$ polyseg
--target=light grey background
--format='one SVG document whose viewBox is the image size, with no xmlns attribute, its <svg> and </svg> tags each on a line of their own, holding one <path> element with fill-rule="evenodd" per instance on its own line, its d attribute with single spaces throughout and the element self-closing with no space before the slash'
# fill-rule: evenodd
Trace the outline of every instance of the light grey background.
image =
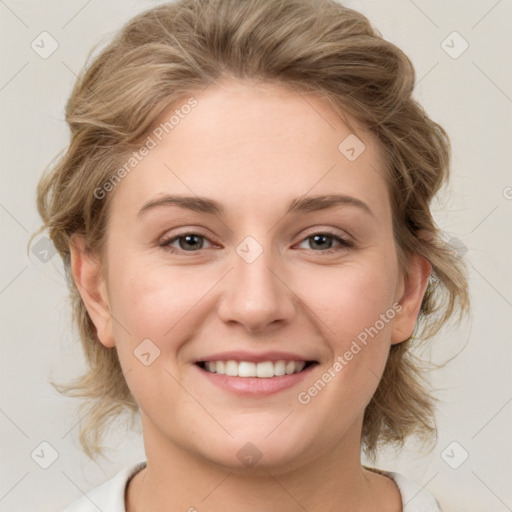
<svg viewBox="0 0 512 512">
<path fill-rule="evenodd" d="M 470 322 L 439 337 L 432 345 L 435 360 L 440 361 L 460 352 L 458 357 L 432 377 L 441 403 L 438 417 L 439 441 L 432 453 L 423 456 L 412 442 L 399 457 L 390 450 L 380 459 L 380 467 L 404 473 L 436 495 L 447 511 L 512 511 L 512 379 L 511 375 L 512 285 L 511 261 L 512 179 L 510 150 L 512 139 L 512 100 L 511 41 L 512 3 L 508 0 L 392 0 L 349 0 L 344 3 L 366 14 L 384 36 L 402 48 L 411 58 L 417 70 L 416 95 L 433 119 L 448 129 L 453 145 L 453 178 L 450 186 L 435 205 L 435 218 L 446 233 L 446 240 L 459 239 L 469 266 L 473 313 Z M 145 459 L 140 436 L 117 429 L 105 442 L 112 447 L 111 461 L 96 465 L 81 453 L 77 438 L 79 419 L 74 412 L 75 400 L 59 396 L 48 383 L 49 379 L 66 380 L 84 369 L 78 339 L 70 327 L 66 288 L 58 255 L 44 263 L 35 255 L 26 253 L 27 238 L 41 225 L 35 207 L 35 187 L 45 166 L 68 143 L 68 132 L 63 119 L 64 106 L 76 76 L 93 44 L 112 35 L 131 16 L 161 2 L 151 1 L 45 0 L 0 0 L 0 38 L 2 49 L 0 74 L 1 154 L 0 223 L 1 227 L 0 306 L 2 337 L 0 416 L 1 447 L 0 511 L 57 511 L 128 464 Z M 56 51 L 44 60 L 30 45 L 45 30 L 59 43 Z M 47 470 L 38 465 L 50 461 L 51 450 L 41 442 L 49 442 L 59 456 Z M 470 47 L 455 59 L 445 51 L 458 52 L 464 41 L 451 33 L 456 30 Z M 469 458 L 456 469 L 458 465 L 467 451 Z"/>
</svg>

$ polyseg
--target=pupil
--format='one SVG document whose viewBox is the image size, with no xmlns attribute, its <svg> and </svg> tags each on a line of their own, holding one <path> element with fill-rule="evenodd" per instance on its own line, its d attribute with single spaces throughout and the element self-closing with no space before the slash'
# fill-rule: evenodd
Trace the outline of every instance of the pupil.
<svg viewBox="0 0 512 512">
<path fill-rule="evenodd" d="M 187 235 L 180 238 L 180 247 L 185 250 L 192 248 L 192 249 L 197 248 L 201 248 L 199 247 L 195 247 L 201 245 L 197 240 L 201 238 L 200 236 L 196 235 Z M 185 239 L 187 245 L 184 245 L 181 241 Z"/>
<path fill-rule="evenodd" d="M 314 235 L 313 238 L 315 244 L 319 244 L 318 243 L 319 240 L 321 245 L 322 241 L 325 242 L 326 239 L 331 238 L 327 235 L 323 235 L 321 234 L 319 235 Z M 329 246 L 330 248 L 330 243 Z"/>
<path fill-rule="evenodd" d="M 200 248 L 201 244 L 197 241 L 202 237 L 197 235 L 187 235 L 180 238 L 180 244 L 181 248 L 185 250 L 189 249 Z M 313 241 L 314 241 L 314 245 L 321 245 L 319 246 L 325 245 L 326 240 L 331 237 L 327 235 L 317 234 L 312 237 Z M 185 244 L 181 243 L 185 239 Z M 328 244 L 329 249 L 332 244 Z"/>
</svg>

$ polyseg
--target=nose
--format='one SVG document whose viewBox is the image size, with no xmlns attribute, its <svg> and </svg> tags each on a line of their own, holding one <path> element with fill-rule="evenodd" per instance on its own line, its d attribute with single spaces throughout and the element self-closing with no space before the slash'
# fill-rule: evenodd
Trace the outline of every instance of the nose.
<svg viewBox="0 0 512 512">
<path fill-rule="evenodd" d="M 290 323 L 296 313 L 296 296 L 290 288 L 285 273 L 270 252 L 265 250 L 255 261 L 249 262 L 235 253 L 233 260 L 233 269 L 224 280 L 224 288 L 218 308 L 218 314 L 222 321 L 229 324 L 237 324 L 242 326 L 249 332 L 265 332 Z"/>
</svg>

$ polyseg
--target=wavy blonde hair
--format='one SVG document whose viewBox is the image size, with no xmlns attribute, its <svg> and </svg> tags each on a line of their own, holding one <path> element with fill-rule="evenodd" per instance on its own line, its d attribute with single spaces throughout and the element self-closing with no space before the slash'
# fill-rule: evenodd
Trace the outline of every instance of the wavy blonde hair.
<svg viewBox="0 0 512 512">
<path fill-rule="evenodd" d="M 162 113 L 185 96 L 198 92 L 220 77 L 270 82 L 287 86 L 296 91 L 320 93 L 340 114 L 346 113 L 376 136 L 384 154 L 393 215 L 393 231 L 401 269 L 407 272 L 407 257 L 418 252 L 431 263 L 433 271 L 421 307 L 413 338 L 392 346 L 384 373 L 364 416 L 361 447 L 373 459 L 381 443 L 401 446 L 410 434 L 429 441 L 436 437 L 435 401 L 424 378 L 424 364 L 410 349 L 423 344 L 459 312 L 458 321 L 470 310 L 466 266 L 443 239 L 430 211 L 431 200 L 449 178 L 450 144 L 445 130 L 430 118 L 412 96 L 415 83 L 415 71 L 409 58 L 397 47 L 384 39 L 363 15 L 332 0 L 183 0 L 152 8 L 132 18 L 113 39 L 83 70 L 66 105 L 66 119 L 71 131 L 70 145 L 48 168 L 37 188 L 37 204 L 44 226 L 64 262 L 73 311 L 89 370 L 74 382 L 64 385 L 53 384 L 60 392 L 85 399 L 80 404 L 86 420 L 81 424 L 80 441 L 86 453 L 93 458 L 102 453 L 101 439 L 110 423 L 123 411 L 137 413 L 138 407 L 125 381 L 115 348 L 107 348 L 99 342 L 94 325 L 89 316 L 70 272 L 70 239 L 75 233 L 84 237 L 88 250 L 102 254 L 110 203 L 115 190 L 99 200 L 93 192 L 104 185 L 140 143 Z"/>
</svg>

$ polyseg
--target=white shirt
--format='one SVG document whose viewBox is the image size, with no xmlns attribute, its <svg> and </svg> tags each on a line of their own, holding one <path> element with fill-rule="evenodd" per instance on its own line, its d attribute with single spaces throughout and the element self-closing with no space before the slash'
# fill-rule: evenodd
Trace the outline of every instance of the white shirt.
<svg viewBox="0 0 512 512">
<path fill-rule="evenodd" d="M 141 462 L 124 469 L 103 484 L 95 488 L 66 508 L 63 512 L 99 512 L 126 512 L 124 497 L 127 484 L 134 475 L 146 466 L 146 462 Z M 378 472 L 392 478 L 400 491 L 403 505 L 403 512 L 442 512 L 435 498 L 420 486 L 398 473 L 378 470 Z"/>
</svg>

